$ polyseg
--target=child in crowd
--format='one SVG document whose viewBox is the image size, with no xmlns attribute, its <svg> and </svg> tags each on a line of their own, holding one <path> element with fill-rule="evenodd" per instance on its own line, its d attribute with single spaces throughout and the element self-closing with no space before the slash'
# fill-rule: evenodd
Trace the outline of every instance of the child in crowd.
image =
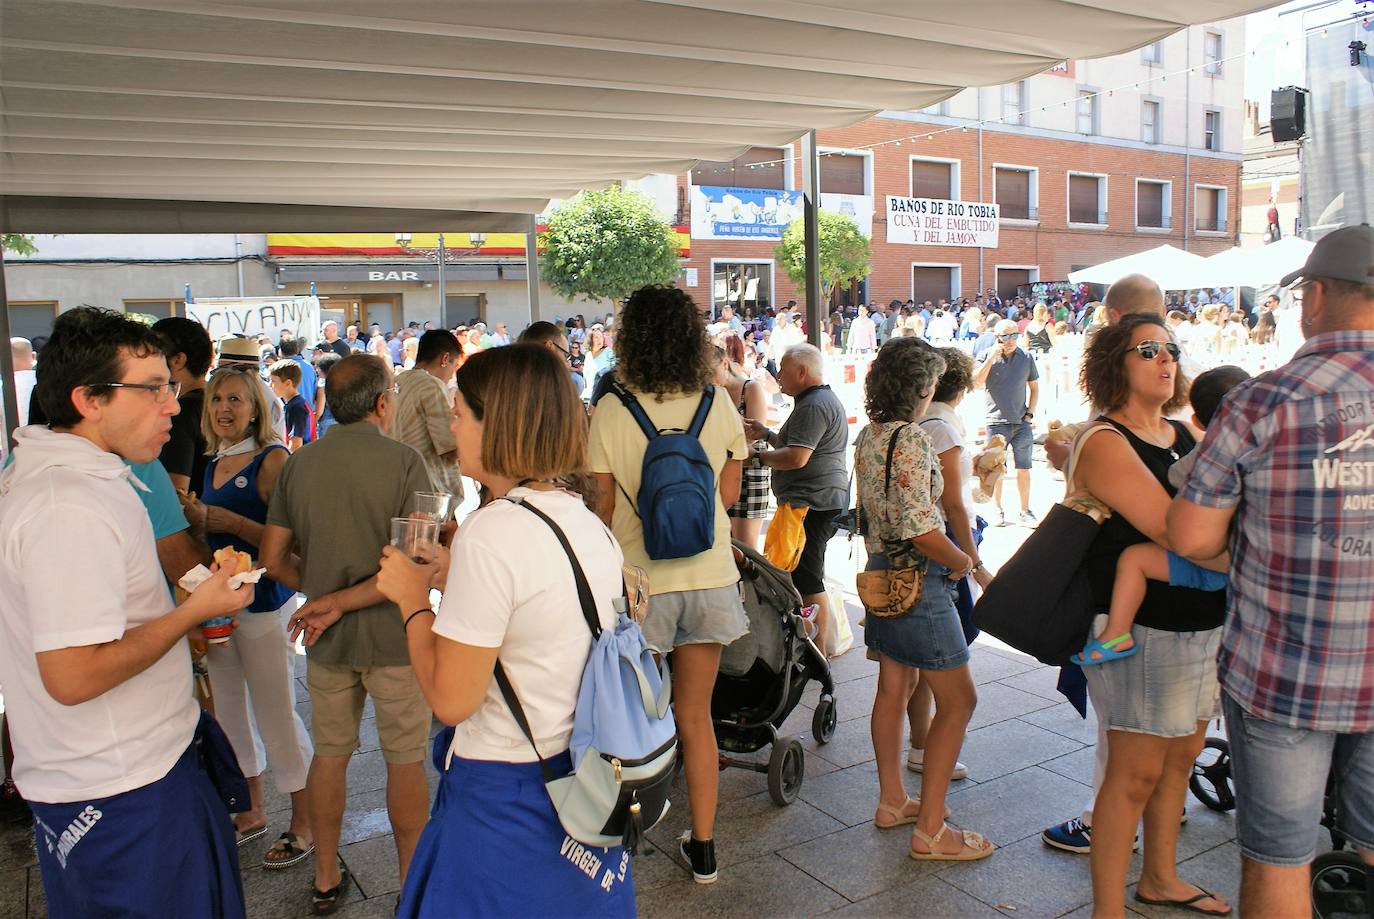
<svg viewBox="0 0 1374 919">
<path fill-rule="evenodd" d="M 273 392 L 284 402 L 285 422 L 289 449 L 293 452 L 312 440 L 312 409 L 298 390 L 302 377 L 300 366 L 291 360 L 281 360 L 269 367 L 270 383 Z"/>
<path fill-rule="evenodd" d="M 1164 581 L 1171 585 L 1207 591 L 1225 590 L 1228 584 L 1229 553 L 1218 558 L 1217 567 L 1203 566 L 1148 541 L 1127 547 L 1120 556 L 1106 625 L 1101 632 L 1070 660 L 1078 666 L 1088 666 L 1128 657 L 1137 651 L 1131 632 L 1136 614 L 1146 594 L 1147 580 Z M 1190 394 L 1194 426 L 1206 429 L 1227 391 L 1250 377 L 1247 372 L 1237 366 L 1225 365 L 1204 372 L 1192 383 Z M 1198 455 L 1195 449 L 1169 468 L 1170 483 L 1176 490 L 1185 482 Z"/>
</svg>

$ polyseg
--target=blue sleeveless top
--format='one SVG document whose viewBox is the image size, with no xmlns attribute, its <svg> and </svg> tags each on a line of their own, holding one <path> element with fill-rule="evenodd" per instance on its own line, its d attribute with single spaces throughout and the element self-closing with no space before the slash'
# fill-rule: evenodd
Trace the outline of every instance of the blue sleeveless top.
<svg viewBox="0 0 1374 919">
<path fill-rule="evenodd" d="M 220 507 L 262 524 L 267 518 L 267 505 L 258 494 L 257 477 L 263 460 L 272 450 L 286 450 L 281 444 L 272 444 L 257 454 L 248 466 L 230 479 L 220 488 L 213 488 L 214 475 L 219 459 L 214 457 L 207 464 L 202 492 L 202 500 L 205 504 Z M 257 584 L 253 602 L 247 608 L 250 613 L 272 612 L 282 607 L 293 595 L 293 591 L 263 576 Z M 256 560 L 258 556 L 258 548 L 245 540 L 227 533 L 209 533 L 206 539 L 212 551 L 228 546 L 246 552 Z"/>
</svg>

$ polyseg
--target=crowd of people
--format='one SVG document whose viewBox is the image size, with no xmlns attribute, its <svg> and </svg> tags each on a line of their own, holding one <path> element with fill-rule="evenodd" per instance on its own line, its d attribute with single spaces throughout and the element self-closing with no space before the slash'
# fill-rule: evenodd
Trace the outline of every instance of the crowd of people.
<svg viewBox="0 0 1374 919">
<path fill-rule="evenodd" d="M 1095 617 L 1079 659 L 1099 726 L 1093 796 L 1084 813 L 1044 831 L 1046 845 L 1090 855 L 1095 916 L 1123 916 L 1131 855 L 1145 826 L 1138 902 L 1227 916 L 1231 903 L 1179 876 L 1176 850 L 1188 778 L 1209 721 L 1225 710 L 1235 771 L 1245 914 L 1302 916 L 1328 772 L 1336 776 L 1341 831 L 1374 867 L 1374 505 L 1365 450 L 1374 444 L 1374 232 L 1368 226 L 1329 233 L 1294 277 L 1306 342 L 1289 364 L 1252 378 L 1232 367 L 1191 382 L 1187 358 L 1219 297 L 1198 302 L 1198 326 L 1144 276 L 1122 278 L 1099 304 L 1002 302 L 992 291 L 970 302 L 880 305 L 830 317 L 825 348 L 873 353 L 864 383 L 865 423 L 852 442 L 846 405 L 826 383 L 826 352 L 807 343 L 791 307 L 764 318 L 723 312 L 710 324 L 684 290 L 646 286 L 603 321 L 532 322 L 513 343 L 504 327 L 409 328 L 392 337 L 326 322 L 312 358 L 299 338 L 212 340 L 197 323 L 175 317 L 149 325 L 87 306 L 62 313 L 33 365 L 27 418 L 0 484 L 0 683 L 13 742 L 12 789 L 29 802 L 49 915 L 244 916 L 238 849 L 266 835 L 264 773 L 290 801 L 289 828 L 261 852 L 266 869 L 313 861 L 309 898 L 316 915 L 337 909 L 348 871 L 339 853 L 349 776 L 368 700 L 375 712 L 401 888 L 397 915 L 510 914 L 635 915 L 633 865 L 625 848 L 583 846 L 568 833 L 546 785 L 570 774 L 583 668 L 591 651 L 584 614 L 615 630 L 629 571 L 648 582 L 647 606 L 635 627 L 653 652 L 668 659 L 690 821 L 677 846 L 697 883 L 715 882 L 719 760 L 710 704 L 723 648 L 747 632 L 734 539 L 753 544 L 790 576 L 822 647 L 835 609 L 826 586 L 826 546 L 856 501 L 870 576 L 918 586 L 896 609 L 865 599 L 864 643 L 879 669 L 869 726 L 877 774 L 874 827 L 910 827 L 906 852 L 920 862 L 993 858 L 995 843 L 950 815 L 947 790 L 969 774 L 958 758 L 978 697 L 971 662 L 974 595 L 997 577 L 981 560 L 974 448 L 957 407 L 976 388 L 987 393 L 987 437 L 1003 439 L 1016 473 L 1021 526 L 1038 526 L 1028 501 L 1040 354 L 1082 326 L 1081 394 L 1092 407 L 1067 490 L 1100 508 L 1103 522 L 1083 563 Z M 686 434 L 699 492 L 664 511 L 649 487 L 658 436 Z M 423 551 L 395 540 L 430 496 L 462 499 L 473 482 L 477 507 L 460 522 L 437 517 Z M 216 616 L 237 620 L 228 642 L 211 641 L 202 658 L 211 693 L 198 696 L 189 638 Z M 296 641 L 304 648 L 312 717 L 308 732 L 294 707 Z M 223 551 L 246 553 L 260 578 L 243 584 Z M 422 764 L 428 754 L 441 777 L 432 802 Z M 197 564 L 210 568 L 200 584 L 172 591 Z M 1069 445 L 1045 443 L 1048 461 L 1063 467 Z M 906 771 L 922 775 L 918 798 L 906 792 Z M 778 426 L 774 395 L 792 403 Z M 1000 473 L 992 497 L 1003 525 Z"/>
</svg>

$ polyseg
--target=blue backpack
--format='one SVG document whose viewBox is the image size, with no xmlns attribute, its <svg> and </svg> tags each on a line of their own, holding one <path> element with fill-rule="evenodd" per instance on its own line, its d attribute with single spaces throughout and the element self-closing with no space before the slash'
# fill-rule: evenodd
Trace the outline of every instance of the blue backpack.
<svg viewBox="0 0 1374 919">
<path fill-rule="evenodd" d="M 708 385 L 687 431 L 676 429 L 661 431 L 655 427 L 633 394 L 617 384 L 612 389 L 645 434 L 648 442 L 643 458 L 637 501 L 630 501 L 641 522 L 646 552 L 650 559 L 661 560 L 691 557 L 713 547 L 717 490 L 715 474 L 699 438 L 713 401 L 714 387 Z"/>
</svg>

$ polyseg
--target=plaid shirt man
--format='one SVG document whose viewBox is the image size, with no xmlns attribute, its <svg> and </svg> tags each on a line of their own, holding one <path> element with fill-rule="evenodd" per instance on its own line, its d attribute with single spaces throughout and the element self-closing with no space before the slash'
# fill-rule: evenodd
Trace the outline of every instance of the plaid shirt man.
<svg viewBox="0 0 1374 919">
<path fill-rule="evenodd" d="M 1232 562 L 1228 615 L 1218 662 L 1223 689 L 1247 712 L 1272 722 L 1300 729 L 1347 733 L 1374 732 L 1374 360 L 1374 331 L 1325 333 L 1309 339 L 1288 364 L 1235 388 L 1210 424 L 1193 471 L 1179 497 L 1205 508 L 1237 508 L 1230 539 Z"/>
</svg>

